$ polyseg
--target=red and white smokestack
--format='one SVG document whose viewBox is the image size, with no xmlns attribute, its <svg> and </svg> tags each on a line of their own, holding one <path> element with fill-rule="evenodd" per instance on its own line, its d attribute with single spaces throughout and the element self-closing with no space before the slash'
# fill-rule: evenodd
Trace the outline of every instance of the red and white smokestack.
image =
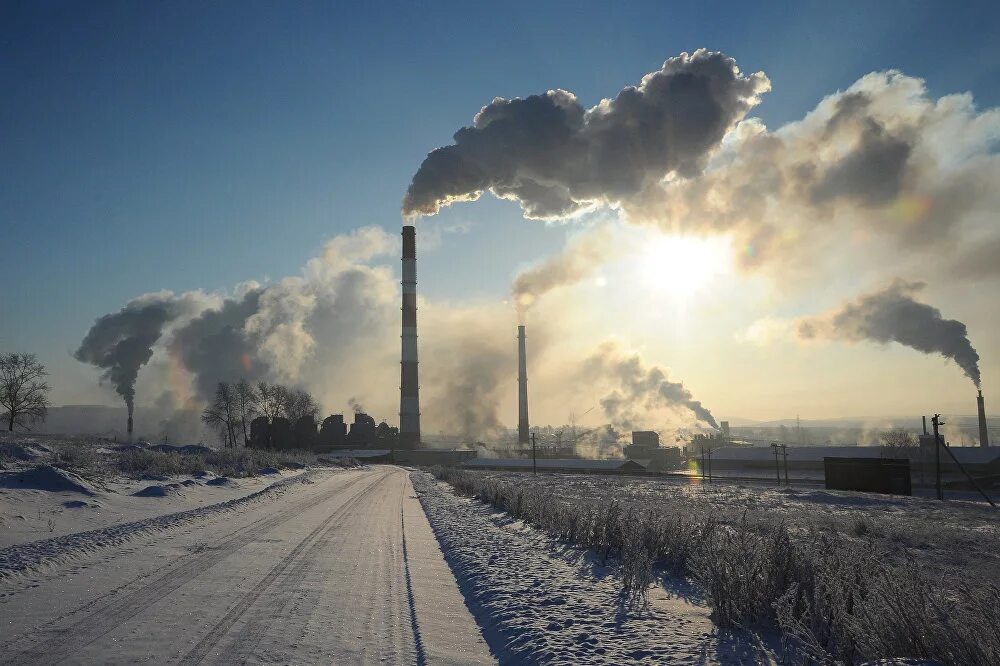
<svg viewBox="0 0 1000 666">
<path fill-rule="evenodd" d="M 978 409 L 978 419 L 980 439 L 980 447 L 989 447 L 989 440 L 986 417 L 983 394 L 981 390 L 979 390 L 977 399 Z"/>
<path fill-rule="evenodd" d="M 420 440 L 417 338 L 416 301 L 415 226 L 403 226 L 402 231 L 403 246 L 402 261 L 402 325 L 401 348 L 400 421 L 400 444 L 402 448 L 413 449 L 418 447 Z"/>
<path fill-rule="evenodd" d="M 518 325 L 518 400 L 519 409 L 518 432 L 518 442 L 521 444 L 527 444 L 529 440 L 528 402 L 527 395 L 526 356 L 525 331 L 525 325 Z"/>
</svg>

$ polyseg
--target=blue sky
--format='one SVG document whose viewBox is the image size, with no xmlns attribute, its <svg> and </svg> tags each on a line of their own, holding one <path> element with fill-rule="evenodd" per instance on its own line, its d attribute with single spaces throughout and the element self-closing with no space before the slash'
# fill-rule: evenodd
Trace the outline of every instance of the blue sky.
<svg viewBox="0 0 1000 666">
<path fill-rule="evenodd" d="M 96 3 L 4 2 L 0 8 L 0 207 L 5 273 L 15 286 L 0 290 L 0 348 L 37 351 L 51 366 L 71 371 L 69 354 L 95 318 L 139 294 L 153 290 L 227 289 L 244 280 L 295 274 L 326 238 L 369 223 L 398 229 L 400 200 L 412 174 L 428 151 L 449 142 L 452 133 L 494 96 L 521 96 L 560 86 L 576 93 L 587 106 L 620 90 L 680 51 L 706 47 L 733 55 L 745 71 L 766 71 L 774 86 L 755 113 L 773 127 L 802 116 L 821 98 L 873 70 L 896 68 L 926 79 L 933 95 L 971 90 L 982 108 L 1000 103 L 1000 10 L 995 3 L 880 2 L 874 3 L 583 3 L 557 2 L 448 4 L 442 3 Z M 472 232 L 452 239 L 435 261 L 422 263 L 421 291 L 436 298 L 502 297 L 516 268 L 561 246 L 564 230 L 522 221 L 515 203 L 485 201 L 444 211 L 442 223 L 471 222 Z"/>
</svg>

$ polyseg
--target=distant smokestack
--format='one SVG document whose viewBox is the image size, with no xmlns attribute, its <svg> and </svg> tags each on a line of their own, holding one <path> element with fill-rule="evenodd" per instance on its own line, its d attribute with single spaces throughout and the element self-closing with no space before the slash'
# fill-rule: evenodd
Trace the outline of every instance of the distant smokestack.
<svg viewBox="0 0 1000 666">
<path fill-rule="evenodd" d="M 129 443 L 132 439 L 133 429 L 133 417 L 130 409 L 127 421 L 127 432 Z"/>
<path fill-rule="evenodd" d="M 923 435 L 928 435 L 926 416 L 922 416 L 923 430 Z"/>
<path fill-rule="evenodd" d="M 403 226 L 402 231 L 403 246 L 402 259 L 402 324 L 401 347 L 400 424 L 400 444 L 403 449 L 416 449 L 420 442 L 420 431 L 416 303 L 415 226 Z"/>
<path fill-rule="evenodd" d="M 981 390 L 979 390 L 977 399 L 978 409 L 978 417 L 980 440 L 980 447 L 989 447 L 989 440 L 983 394 Z"/>
<path fill-rule="evenodd" d="M 528 401 L 527 396 L 526 357 L 525 332 L 525 325 L 518 325 L 518 375 L 519 401 L 518 442 L 522 444 L 528 443 L 529 439 Z"/>
</svg>

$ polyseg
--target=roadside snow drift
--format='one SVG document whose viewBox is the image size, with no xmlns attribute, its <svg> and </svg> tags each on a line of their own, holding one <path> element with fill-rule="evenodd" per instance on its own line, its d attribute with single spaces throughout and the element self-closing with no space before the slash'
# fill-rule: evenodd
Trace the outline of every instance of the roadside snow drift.
<svg viewBox="0 0 1000 666">
<path fill-rule="evenodd" d="M 87 482 L 76 474 L 48 465 L 41 465 L 30 469 L 13 472 L 0 472 L 0 487 L 12 489 L 27 489 L 54 492 L 75 492 L 90 496 L 98 495 L 96 490 Z"/>
</svg>

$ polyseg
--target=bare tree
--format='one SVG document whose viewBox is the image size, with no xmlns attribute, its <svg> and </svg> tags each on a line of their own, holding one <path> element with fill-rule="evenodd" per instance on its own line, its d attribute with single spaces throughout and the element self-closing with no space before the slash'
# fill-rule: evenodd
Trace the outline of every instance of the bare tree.
<svg viewBox="0 0 1000 666">
<path fill-rule="evenodd" d="M 882 446 L 887 449 L 895 450 L 898 449 L 910 448 L 916 446 L 916 440 L 912 434 L 899 428 L 882 432 L 878 436 Z"/>
<path fill-rule="evenodd" d="M 239 425 L 236 404 L 235 392 L 232 386 L 225 382 L 219 382 L 216 393 L 211 404 L 206 407 L 201 416 L 202 421 L 217 430 L 225 446 L 233 447 L 237 445 L 237 432 Z"/>
<path fill-rule="evenodd" d="M 307 391 L 300 389 L 288 391 L 284 415 L 293 423 L 306 416 L 311 417 L 315 420 L 317 419 L 320 409 L 318 404 L 312 395 Z"/>
<path fill-rule="evenodd" d="M 256 391 L 245 379 L 241 379 L 233 388 L 239 429 L 243 438 L 244 446 L 249 446 L 251 425 L 252 421 L 258 414 L 258 410 L 257 403 L 258 399 Z"/>
<path fill-rule="evenodd" d="M 287 388 L 279 384 L 269 384 L 262 381 L 257 383 L 257 388 L 256 392 L 257 396 L 256 407 L 259 414 L 265 417 L 270 421 L 285 414 L 289 396 Z"/>
<path fill-rule="evenodd" d="M 0 353 L 0 407 L 5 408 L 4 419 L 8 426 L 8 431 L 13 431 L 16 426 L 25 427 L 45 420 L 49 406 L 48 395 L 50 388 L 44 379 L 48 374 L 43 364 L 39 363 L 35 354 Z"/>
</svg>

